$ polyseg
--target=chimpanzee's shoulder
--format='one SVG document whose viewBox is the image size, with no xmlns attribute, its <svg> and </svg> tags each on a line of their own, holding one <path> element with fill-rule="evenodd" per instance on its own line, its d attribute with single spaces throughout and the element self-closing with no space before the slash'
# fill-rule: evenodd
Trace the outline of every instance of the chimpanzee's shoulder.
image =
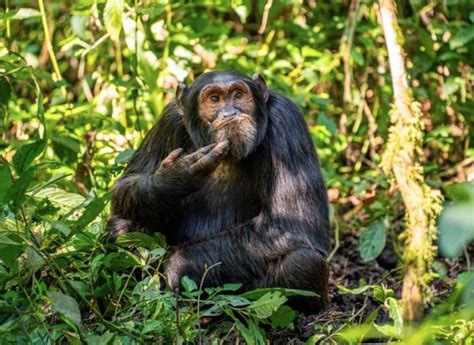
<svg viewBox="0 0 474 345">
<path fill-rule="evenodd" d="M 278 92 L 271 90 L 267 105 L 269 116 L 269 122 L 270 126 L 278 131 L 291 132 L 297 131 L 298 132 L 306 132 L 307 129 L 303 114 L 298 106 L 289 98 Z"/>
</svg>

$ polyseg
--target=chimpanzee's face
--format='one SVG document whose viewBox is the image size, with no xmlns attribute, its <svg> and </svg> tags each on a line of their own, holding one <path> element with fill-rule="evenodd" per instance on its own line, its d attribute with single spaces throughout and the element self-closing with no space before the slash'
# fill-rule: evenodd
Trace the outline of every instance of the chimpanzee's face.
<svg viewBox="0 0 474 345">
<path fill-rule="evenodd" d="M 239 160 L 249 155 L 261 141 L 265 134 L 267 119 L 266 101 L 268 97 L 268 91 L 263 80 L 258 76 L 251 79 L 238 72 L 217 71 L 205 73 L 197 79 L 189 89 L 183 86 L 184 91 L 178 90 L 177 98 L 178 106 L 184 116 L 184 121 L 193 140 L 198 147 L 227 140 L 230 142 L 229 158 Z"/>
<path fill-rule="evenodd" d="M 198 100 L 198 113 L 200 117 L 207 125 L 214 142 L 220 142 L 228 139 L 230 143 L 230 154 L 233 158 L 240 159 L 248 155 L 253 148 L 256 140 L 257 131 L 257 127 L 255 119 L 255 105 L 251 91 L 247 84 L 242 81 L 224 81 L 224 82 L 209 84 L 201 90 Z"/>
</svg>

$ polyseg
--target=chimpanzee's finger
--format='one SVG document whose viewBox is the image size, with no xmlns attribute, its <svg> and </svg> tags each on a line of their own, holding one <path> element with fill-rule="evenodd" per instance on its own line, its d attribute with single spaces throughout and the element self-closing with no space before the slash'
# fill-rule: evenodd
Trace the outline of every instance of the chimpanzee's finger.
<svg viewBox="0 0 474 345">
<path fill-rule="evenodd" d="M 191 171 L 211 171 L 216 168 L 219 163 L 227 154 L 229 150 L 229 141 L 226 140 L 217 144 L 210 152 L 201 158 L 195 163 L 190 167 Z"/>
<path fill-rule="evenodd" d="M 182 148 L 178 148 L 169 153 L 167 157 L 162 161 L 160 166 L 163 167 L 168 167 L 173 164 L 176 160 L 176 159 L 180 157 L 184 151 Z"/>
<path fill-rule="evenodd" d="M 213 143 L 213 144 L 203 147 L 192 153 L 188 155 L 183 158 L 186 162 L 187 163 L 191 165 L 192 164 L 199 160 L 202 157 L 210 152 L 217 144 Z"/>
</svg>

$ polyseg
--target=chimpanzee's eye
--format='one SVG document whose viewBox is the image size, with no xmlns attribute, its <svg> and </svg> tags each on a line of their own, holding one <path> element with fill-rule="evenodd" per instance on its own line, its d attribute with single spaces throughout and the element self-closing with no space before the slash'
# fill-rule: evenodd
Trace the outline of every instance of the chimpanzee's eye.
<svg viewBox="0 0 474 345">
<path fill-rule="evenodd" d="M 209 98 L 211 102 L 216 103 L 219 101 L 219 96 L 215 95 L 211 95 Z"/>
<path fill-rule="evenodd" d="M 243 95 L 244 94 L 240 91 L 237 91 L 234 97 L 237 99 L 240 99 Z"/>
</svg>

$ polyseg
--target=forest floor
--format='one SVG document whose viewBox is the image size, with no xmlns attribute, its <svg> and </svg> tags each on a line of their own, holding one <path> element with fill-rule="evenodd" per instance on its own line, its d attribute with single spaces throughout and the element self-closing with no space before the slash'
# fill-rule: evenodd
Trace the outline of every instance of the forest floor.
<svg viewBox="0 0 474 345">
<path fill-rule="evenodd" d="M 356 294 L 342 292 L 337 286 L 354 289 L 367 284 L 382 284 L 386 287 L 393 290 L 396 298 L 401 298 L 401 271 L 394 268 L 395 254 L 390 250 L 384 250 L 378 261 L 363 262 L 357 250 L 357 238 L 353 236 L 348 236 L 341 240 L 340 246 L 330 262 L 330 303 L 328 309 L 316 315 L 305 316 L 301 313 L 295 321 L 293 329 L 272 330 L 269 335 L 271 344 L 302 344 L 310 337 L 316 334 L 330 334 L 335 332 L 348 324 L 361 324 L 378 308 L 374 322 L 381 324 L 388 322 L 389 318 L 387 310 L 373 297 L 371 293 L 363 292 Z M 474 243 L 467 248 L 466 253 L 453 261 L 438 256 L 436 267 L 440 275 L 432 281 L 433 302 L 444 300 L 450 294 L 458 273 L 466 271 L 471 266 L 470 258 L 474 258 Z"/>
</svg>

